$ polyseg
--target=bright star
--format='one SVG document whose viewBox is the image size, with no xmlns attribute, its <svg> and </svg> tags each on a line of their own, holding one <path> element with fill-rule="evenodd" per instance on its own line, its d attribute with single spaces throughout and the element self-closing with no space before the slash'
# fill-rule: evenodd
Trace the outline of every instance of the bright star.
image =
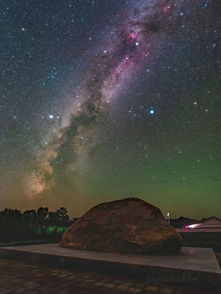
<svg viewBox="0 0 221 294">
<path fill-rule="evenodd" d="M 152 108 L 154 107 L 149 107 L 151 108 L 146 109 L 147 114 L 153 116 L 157 115 L 156 114 L 156 109 Z"/>
</svg>

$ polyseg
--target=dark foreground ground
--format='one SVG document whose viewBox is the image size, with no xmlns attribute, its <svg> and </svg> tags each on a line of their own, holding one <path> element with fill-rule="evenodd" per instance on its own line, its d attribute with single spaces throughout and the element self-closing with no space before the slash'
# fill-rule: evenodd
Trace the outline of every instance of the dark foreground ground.
<svg viewBox="0 0 221 294">
<path fill-rule="evenodd" d="M 171 286 L 161 282 L 154 285 L 152 282 L 140 281 L 135 280 L 137 279 L 121 277 L 113 275 L 82 271 L 75 269 L 66 269 L 53 266 L 40 265 L 16 260 L 0 259 L 0 294 L 14 294 L 19 293 L 36 294 L 40 293 L 45 294 L 98 294 L 102 293 L 113 294 L 127 294 L 131 293 L 150 294 L 210 294 L 221 294 L 221 290 L 209 289 L 200 289 L 198 284 L 194 289 L 189 283 L 183 284 L 181 287 L 180 283 L 173 283 Z M 217 257 L 221 266 L 221 253 L 217 253 Z"/>
</svg>

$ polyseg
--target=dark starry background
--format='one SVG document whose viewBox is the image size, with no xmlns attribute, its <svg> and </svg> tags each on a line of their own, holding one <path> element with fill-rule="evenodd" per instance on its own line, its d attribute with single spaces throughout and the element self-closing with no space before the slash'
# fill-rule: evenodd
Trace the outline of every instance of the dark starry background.
<svg viewBox="0 0 221 294">
<path fill-rule="evenodd" d="M 161 208 L 165 214 L 168 210 L 173 218 L 182 215 L 201 218 L 212 215 L 221 216 L 221 99 L 221 62 L 220 38 L 221 34 L 221 4 L 219 0 L 201 1 L 152 0 L 148 1 L 105 0 L 59 0 L 53 1 L 3 0 L 0 4 L 0 77 L 0 206 L 24 209 L 41 205 L 51 207 L 66 206 L 70 214 L 77 216 L 96 203 L 131 196 L 139 197 Z M 142 29 L 135 35 L 135 24 Z"/>
</svg>

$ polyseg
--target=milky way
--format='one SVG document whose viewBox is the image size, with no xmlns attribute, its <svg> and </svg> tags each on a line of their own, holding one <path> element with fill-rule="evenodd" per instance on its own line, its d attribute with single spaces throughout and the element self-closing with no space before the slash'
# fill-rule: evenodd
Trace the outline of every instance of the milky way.
<svg viewBox="0 0 221 294">
<path fill-rule="evenodd" d="M 43 189 L 47 186 L 44 181 L 49 181 L 51 189 L 51 180 L 55 185 L 62 174 L 62 180 L 65 173 L 69 173 L 68 166 L 72 166 L 77 174 L 79 166 L 79 161 L 82 160 L 84 149 L 93 139 L 93 130 L 96 126 L 101 116 L 106 115 L 108 111 L 106 105 L 111 103 L 112 99 L 116 99 L 119 92 L 126 82 L 132 82 L 133 76 L 138 71 L 143 69 L 143 62 L 148 63 L 148 59 L 152 53 L 152 47 L 153 39 L 163 38 L 162 34 L 166 34 L 167 39 L 174 32 L 181 23 L 182 11 L 187 10 L 186 1 L 161 1 L 138 1 L 137 6 L 132 8 L 126 16 L 124 21 L 119 28 L 115 28 L 115 33 L 107 49 L 103 50 L 102 54 L 97 54 L 89 65 L 89 71 L 88 76 L 81 87 L 83 93 L 79 103 L 78 110 L 74 110 L 68 126 L 63 130 L 59 137 L 58 142 L 53 142 L 54 152 L 49 153 L 52 157 L 46 158 L 50 163 L 45 174 L 40 171 L 42 179 L 38 179 L 42 184 Z M 89 142 L 84 143 L 85 139 Z M 73 177 L 72 181 L 76 181 Z"/>
<path fill-rule="evenodd" d="M 208 142 L 213 143 L 216 136 L 215 128 L 216 122 L 211 115 L 208 119 L 205 115 L 209 116 L 213 111 L 218 91 L 216 84 L 220 58 L 217 39 L 219 35 L 218 10 L 219 4 L 215 1 L 199 1 L 195 2 L 187 0 L 142 0 L 115 2 L 106 9 L 113 8 L 113 12 L 107 12 L 106 19 L 102 19 L 101 10 L 96 16 L 102 25 L 91 30 L 87 27 L 79 39 L 71 35 L 76 49 L 67 44 L 66 54 L 70 55 L 84 44 L 84 38 L 88 39 L 87 50 L 74 59 L 67 62 L 77 64 L 73 75 L 61 76 L 62 82 L 55 88 L 63 91 L 61 95 L 56 92 L 57 98 L 47 98 L 49 113 L 44 115 L 44 110 L 39 111 L 42 122 L 38 128 L 40 140 L 31 150 L 30 163 L 25 165 L 28 172 L 23 173 L 19 186 L 21 192 L 31 205 L 46 203 L 50 205 L 70 205 L 78 213 L 95 202 L 111 198 L 136 195 L 152 202 L 156 200 L 167 209 L 175 211 L 174 198 L 179 212 L 183 206 L 187 207 L 201 195 L 206 195 L 202 203 L 201 213 L 205 213 L 207 194 L 206 189 L 211 186 L 215 199 L 220 188 L 216 186 L 217 181 L 207 176 L 208 186 L 203 190 L 204 175 L 197 167 L 205 156 L 205 150 L 209 148 L 204 167 L 210 165 L 215 156 Z M 203 128 L 207 129 L 210 139 L 204 143 L 205 135 L 198 125 L 198 120 Z M 56 81 L 58 74 L 54 67 L 48 77 Z M 62 52 L 61 48 L 52 55 L 57 61 Z M 47 91 L 39 88 L 38 95 L 47 96 Z M 84 15 L 78 20 L 72 20 L 76 25 L 84 19 Z M 24 25 L 20 30 L 26 34 L 29 30 Z M 188 200 L 179 201 L 186 192 Z M 26 51 L 38 52 L 36 46 Z M 45 87 L 46 80 L 36 80 Z M 85 1 L 85 13 L 90 10 Z M 81 9 L 70 4 L 69 9 Z M 52 87 L 47 86 L 48 91 L 53 93 Z M 62 31 L 64 43 L 67 36 Z M 212 175 L 217 171 L 217 167 L 213 168 Z M 100 2 L 95 0 L 97 6 L 101 6 Z M 201 139 L 198 143 L 196 133 Z M 46 118 L 49 124 L 43 123 Z M 72 90 L 66 91 L 67 86 Z M 188 189 L 191 185 L 191 194 Z M 171 193 L 173 197 L 167 196 Z"/>
</svg>

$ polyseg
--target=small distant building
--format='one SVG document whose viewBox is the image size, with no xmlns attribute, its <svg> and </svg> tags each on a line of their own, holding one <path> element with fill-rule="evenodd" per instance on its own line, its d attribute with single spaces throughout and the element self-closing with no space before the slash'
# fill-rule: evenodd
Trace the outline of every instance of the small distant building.
<svg viewBox="0 0 221 294">
<path fill-rule="evenodd" d="M 185 225 L 184 228 L 187 229 L 202 229 L 202 228 L 206 229 L 210 229 L 220 228 L 221 230 L 221 219 L 218 218 L 214 216 L 211 217 L 205 218 L 197 222 L 191 223 L 193 224 Z"/>
<path fill-rule="evenodd" d="M 200 222 L 202 225 L 202 227 L 207 228 L 221 228 L 221 219 L 218 218 L 214 216 L 211 217 L 202 219 Z"/>
</svg>

